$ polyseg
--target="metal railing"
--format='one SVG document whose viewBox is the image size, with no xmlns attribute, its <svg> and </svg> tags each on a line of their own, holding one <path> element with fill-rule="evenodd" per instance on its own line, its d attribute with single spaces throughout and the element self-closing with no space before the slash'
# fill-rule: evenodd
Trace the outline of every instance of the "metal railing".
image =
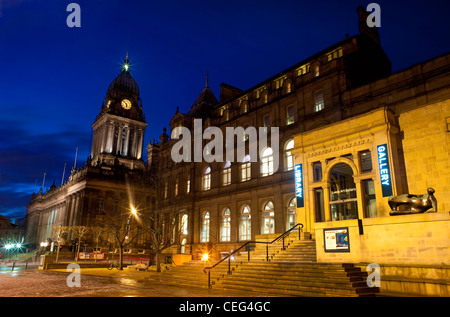
<svg viewBox="0 0 450 317">
<path fill-rule="evenodd" d="M 240 251 L 244 248 L 251 244 L 266 244 L 266 261 L 269 262 L 269 245 L 273 244 L 278 241 L 282 240 L 282 250 L 285 250 L 285 238 L 291 234 L 294 230 L 298 228 L 299 239 L 300 241 L 301 230 L 304 224 L 298 223 L 297 224 L 270 242 L 258 241 L 249 241 L 244 244 L 237 249 L 230 253 L 222 259 L 215 264 L 209 267 L 205 267 L 203 271 L 208 274 L 208 288 L 211 288 L 210 280 L 211 276 L 210 274 L 212 269 L 213 269 L 218 265 L 228 259 L 228 274 L 231 274 L 231 257 L 235 254 Z M 250 262 L 250 254 L 251 250 L 248 248 L 247 250 L 248 262 Z"/>
</svg>

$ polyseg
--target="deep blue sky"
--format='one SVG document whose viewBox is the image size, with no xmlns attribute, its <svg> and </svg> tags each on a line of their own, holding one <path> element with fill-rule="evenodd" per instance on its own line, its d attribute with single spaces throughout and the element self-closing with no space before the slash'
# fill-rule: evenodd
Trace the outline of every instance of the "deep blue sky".
<svg viewBox="0 0 450 317">
<path fill-rule="evenodd" d="M 66 179 L 74 162 L 75 150 L 78 146 L 78 166 L 85 162 L 90 153 L 92 131 L 91 126 L 98 114 L 109 84 L 120 73 L 120 66 L 128 51 L 132 66 L 132 74 L 139 86 L 148 125 L 146 132 L 145 147 L 152 138 L 157 140 L 179 106 L 181 112 L 187 112 L 205 85 L 205 74 L 209 71 L 209 85 L 219 98 L 219 85 L 223 82 L 245 90 L 345 38 L 358 33 L 357 7 L 374 1 L 337 0 L 333 1 L 267 1 L 227 0 L 191 1 L 55 0 L 0 0 L 0 213 L 13 219 L 24 216 L 31 194 L 42 186 L 43 173 L 47 172 L 44 191 L 55 181 L 59 187 L 65 163 L 67 162 Z M 376 1 L 381 7 L 381 27 L 379 31 L 383 47 L 390 58 L 395 72 L 450 51 L 448 7 L 447 1 L 390 1 Z M 66 7 L 71 1 L 81 5 L 81 28 L 68 28 Z"/>
</svg>

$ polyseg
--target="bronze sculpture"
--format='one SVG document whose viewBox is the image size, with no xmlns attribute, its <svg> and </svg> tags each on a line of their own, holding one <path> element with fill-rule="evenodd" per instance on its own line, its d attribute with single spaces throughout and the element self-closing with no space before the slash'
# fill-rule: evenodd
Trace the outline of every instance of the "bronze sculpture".
<svg viewBox="0 0 450 317">
<path fill-rule="evenodd" d="M 390 216 L 397 215 L 412 214 L 428 212 L 437 212 L 437 201 L 433 194 L 436 192 L 432 187 L 427 189 L 427 194 L 420 195 L 406 194 L 397 196 L 393 196 L 389 198 L 388 203 L 391 208 Z M 405 210 L 399 210 L 398 208 L 404 206 L 409 207 L 409 209 Z M 433 208 L 430 210 L 428 209 Z"/>
</svg>

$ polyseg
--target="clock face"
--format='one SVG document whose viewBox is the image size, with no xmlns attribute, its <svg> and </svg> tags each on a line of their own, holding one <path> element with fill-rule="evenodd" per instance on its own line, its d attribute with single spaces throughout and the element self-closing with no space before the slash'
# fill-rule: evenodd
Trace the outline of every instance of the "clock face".
<svg viewBox="0 0 450 317">
<path fill-rule="evenodd" d="M 123 108 L 127 110 L 131 108 L 131 106 L 132 106 L 130 101 L 126 99 L 124 99 L 121 104 Z"/>
</svg>

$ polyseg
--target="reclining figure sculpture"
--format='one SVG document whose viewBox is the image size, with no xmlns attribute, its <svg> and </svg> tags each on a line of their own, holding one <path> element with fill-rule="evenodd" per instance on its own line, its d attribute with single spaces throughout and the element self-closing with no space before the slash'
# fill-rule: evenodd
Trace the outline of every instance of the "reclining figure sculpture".
<svg viewBox="0 0 450 317">
<path fill-rule="evenodd" d="M 436 192 L 433 188 L 427 188 L 427 194 L 420 195 L 406 194 L 397 196 L 393 196 L 389 198 L 388 203 L 391 208 L 390 216 L 397 215 L 412 214 L 428 212 L 437 212 L 437 201 L 433 194 Z M 406 210 L 399 210 L 398 207 L 402 207 L 404 206 L 410 207 Z M 433 208 L 430 210 L 428 209 Z"/>
</svg>

